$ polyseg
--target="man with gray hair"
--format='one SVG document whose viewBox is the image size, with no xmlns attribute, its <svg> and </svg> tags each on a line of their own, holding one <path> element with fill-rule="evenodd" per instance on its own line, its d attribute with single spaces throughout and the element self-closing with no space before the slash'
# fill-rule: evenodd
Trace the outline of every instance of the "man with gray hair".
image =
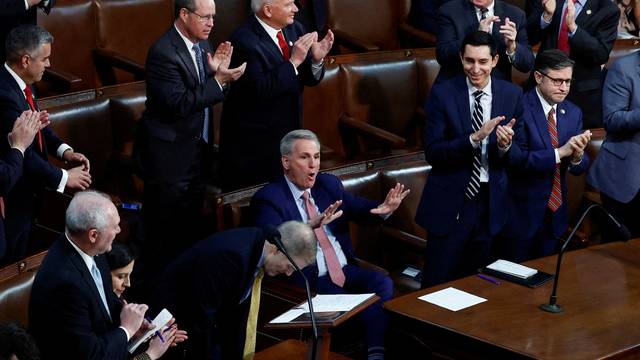
<svg viewBox="0 0 640 360">
<path fill-rule="evenodd" d="M 187 359 L 240 359 L 255 351 L 256 322 L 259 306 L 260 284 L 263 275 L 275 276 L 279 274 L 291 275 L 294 269 L 285 256 L 272 240 L 277 234 L 257 228 L 239 228 L 221 232 L 201 241 L 178 257 L 165 271 L 159 286 L 155 289 L 154 302 L 158 310 L 162 308 L 170 309 L 190 336 L 185 345 Z M 311 227 L 299 222 L 291 221 L 281 224 L 277 229 L 284 247 L 299 268 L 315 263 L 316 239 Z"/>
<path fill-rule="evenodd" d="M 119 223 L 120 219 L 116 207 L 106 195 L 91 190 L 75 194 L 67 209 L 65 234 L 51 246 L 34 280 L 29 305 L 29 329 L 41 351 L 43 359 L 128 359 L 127 343 L 142 326 L 147 305 L 141 304 L 121 304 L 112 289 L 109 269 L 106 259 L 101 255 L 110 250 L 114 238 L 120 231 Z"/>
<path fill-rule="evenodd" d="M 389 191 L 383 203 L 379 203 L 359 197 L 345 191 L 340 180 L 334 175 L 319 173 L 320 157 L 320 144 L 315 134 L 307 130 L 294 130 L 285 135 L 280 142 L 281 159 L 284 175 L 268 184 L 256 193 L 251 202 L 251 210 L 256 226 L 276 226 L 286 221 L 293 220 L 307 222 L 314 227 L 319 246 L 316 255 L 317 265 L 308 267 L 303 270 L 309 280 L 311 289 L 320 294 L 375 293 L 382 299 L 356 316 L 362 321 L 366 339 L 369 358 L 378 360 L 384 358 L 384 340 L 388 322 L 387 316 L 382 307 L 382 303 L 392 297 L 393 287 L 391 279 L 383 273 L 363 269 L 355 264 L 355 255 L 349 234 L 349 221 L 369 222 L 373 223 L 383 221 L 397 209 L 408 192 L 403 185 L 398 184 Z M 304 286 L 301 276 L 294 276 L 293 281 L 300 286 Z"/>
<path fill-rule="evenodd" d="M 87 189 L 91 183 L 89 160 L 82 154 L 76 152 L 55 135 L 50 128 L 44 128 L 37 134 L 35 142 L 25 150 L 24 174 L 5 198 L 6 208 L 5 218 L 7 243 L 7 253 L 3 262 L 12 262 L 20 260 L 25 254 L 34 214 L 36 195 L 46 187 L 62 192 L 67 188 L 77 190 Z M 33 25 L 24 25 L 12 30 L 6 40 L 7 60 L 0 68 L 0 140 L 5 142 L 0 148 L 3 153 L 9 150 L 6 140 L 15 120 L 26 110 L 40 111 L 32 87 L 35 82 L 40 81 L 46 68 L 50 66 L 49 60 L 53 38 L 50 33 L 41 27 Z M 49 153 L 76 166 L 68 170 L 59 168 L 48 162 Z M 48 112 L 39 112 L 42 122 L 48 122 Z"/>
<path fill-rule="evenodd" d="M 317 85 L 324 76 L 323 60 L 333 46 L 334 36 L 330 30 L 321 41 L 316 32 L 305 33 L 303 26 L 293 19 L 298 10 L 293 0 L 252 0 L 251 5 L 254 15 L 249 17 L 230 37 L 235 47 L 231 65 L 247 63 L 246 74 L 231 88 L 222 112 L 220 141 L 222 186 L 224 192 L 268 181 L 280 173 L 278 149 L 279 140 L 287 133 L 302 126 L 302 95 L 304 87 Z"/>
</svg>

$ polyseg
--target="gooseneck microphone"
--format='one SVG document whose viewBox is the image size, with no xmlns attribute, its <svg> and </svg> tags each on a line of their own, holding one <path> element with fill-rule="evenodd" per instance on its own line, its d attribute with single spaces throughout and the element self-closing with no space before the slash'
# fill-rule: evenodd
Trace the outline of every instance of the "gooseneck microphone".
<svg viewBox="0 0 640 360">
<path fill-rule="evenodd" d="M 311 355 L 310 359 L 316 359 L 318 341 L 319 337 L 315 314 L 313 309 L 311 293 L 309 283 L 307 278 L 300 268 L 296 264 L 285 248 L 281 240 L 281 235 L 275 227 L 271 226 L 263 228 L 264 233 L 268 242 L 276 246 L 281 253 L 283 253 L 297 273 L 301 275 L 305 283 L 305 287 L 311 322 L 313 336 L 312 347 L 310 355 Z"/>
<path fill-rule="evenodd" d="M 591 209 L 598 207 L 602 210 L 616 227 L 625 242 L 631 238 L 631 232 L 622 224 L 618 221 L 603 207 L 599 204 L 591 204 L 582 214 L 572 231 L 564 242 L 559 252 L 557 261 L 555 274 L 554 276 L 553 289 L 548 303 L 542 304 L 538 307 L 545 311 L 553 313 L 559 313 L 563 311 L 563 308 L 557 304 L 557 288 L 559 277 L 562 257 L 570 241 L 573 237 L 575 233 L 580 226 Z"/>
</svg>

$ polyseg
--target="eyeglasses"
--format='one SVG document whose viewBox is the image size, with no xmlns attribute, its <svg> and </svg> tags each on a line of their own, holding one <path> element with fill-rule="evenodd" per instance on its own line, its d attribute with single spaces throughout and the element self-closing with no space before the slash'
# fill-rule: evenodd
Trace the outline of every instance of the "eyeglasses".
<svg viewBox="0 0 640 360">
<path fill-rule="evenodd" d="M 187 11 L 197 16 L 197 19 L 200 23 L 205 24 L 209 22 L 209 21 L 214 22 L 215 18 L 215 15 L 212 14 L 204 16 L 199 14 L 194 11 L 185 8 Z"/>
<path fill-rule="evenodd" d="M 560 87 L 563 83 L 568 87 L 571 85 L 571 79 L 560 79 L 551 77 L 545 73 L 540 71 L 537 71 L 541 74 L 548 78 L 552 81 L 553 85 Z"/>
</svg>

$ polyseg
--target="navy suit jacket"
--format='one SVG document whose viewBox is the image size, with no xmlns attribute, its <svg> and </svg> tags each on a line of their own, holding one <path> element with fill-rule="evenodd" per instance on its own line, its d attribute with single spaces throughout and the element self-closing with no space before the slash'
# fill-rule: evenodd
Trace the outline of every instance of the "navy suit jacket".
<svg viewBox="0 0 640 360">
<path fill-rule="evenodd" d="M 220 141 L 220 148 L 223 171 L 228 187 L 238 188 L 267 181 L 281 173 L 279 146 L 280 139 L 289 132 L 301 127 L 302 94 L 304 86 L 313 86 L 319 83 L 324 73 L 324 67 L 318 80 L 313 76 L 310 56 L 299 66 L 297 76 L 292 64 L 283 58 L 281 51 L 260 24 L 254 15 L 250 15 L 245 23 L 234 32 L 231 39 L 234 49 L 231 67 L 237 67 L 246 61 L 247 67 L 243 76 L 231 86 L 228 97 L 223 107 Z M 302 24 L 295 22 L 282 30 L 289 47 L 301 36 L 305 33 Z"/>
<path fill-rule="evenodd" d="M 185 344 L 188 359 L 241 359 L 243 351 L 250 297 L 241 303 L 243 297 L 253 284 L 254 276 L 263 252 L 265 237 L 261 229 L 254 228 L 239 228 L 215 234 L 201 241 L 175 259 L 166 269 L 154 297 L 154 314 L 166 307 L 180 322 L 180 326 L 188 331 L 189 339 Z"/>
<path fill-rule="evenodd" d="M 515 133 L 514 142 L 509 152 L 511 167 L 509 174 L 510 196 L 511 207 L 509 224 L 506 230 L 516 239 L 531 239 L 542 223 L 551 191 L 556 166 L 555 153 L 552 145 L 547 123 L 547 116 L 544 111 L 534 88 L 525 94 L 523 100 L 523 115 L 514 127 Z M 577 165 L 570 165 L 570 158 L 564 158 L 561 162 L 561 186 L 563 203 L 553 216 L 553 231 L 555 236 L 559 238 L 566 229 L 568 219 L 566 170 L 575 175 L 579 175 L 588 169 L 589 161 L 588 155 L 584 153 L 582 161 Z M 559 146 L 564 145 L 571 137 L 582 133 L 582 113 L 580 109 L 570 102 L 565 100 L 557 105 L 556 116 Z"/>
<path fill-rule="evenodd" d="M 513 66 L 521 72 L 528 72 L 533 68 L 534 58 L 527 36 L 525 13 L 521 9 L 500 0 L 495 0 L 494 15 L 500 17 L 501 23 L 494 23 L 492 30 L 492 36 L 497 46 L 499 58 L 497 66 L 493 71 L 493 76 L 507 80 L 511 80 L 511 67 Z M 463 72 L 460 57 L 461 46 L 466 35 L 478 30 L 479 24 L 474 7 L 469 0 L 453 0 L 441 5 L 438 16 L 438 28 L 436 56 L 441 67 L 436 82 L 451 78 Z M 512 65 L 507 57 L 505 44 L 499 29 L 507 17 L 517 25 L 516 48 L 514 62 Z"/>
<path fill-rule="evenodd" d="M 49 127 L 42 129 L 43 139 L 46 145 L 43 153 L 39 150 L 37 138 L 25 151 L 24 162 L 24 172 L 13 188 L 5 197 L 6 213 L 5 219 L 7 240 L 10 244 L 15 243 L 20 235 L 29 229 L 34 212 L 34 204 L 35 195 L 45 187 L 57 189 L 62 177 L 62 170 L 48 162 L 48 153 L 56 154 L 58 147 L 63 143 Z M 5 69 L 4 65 L 0 65 L 0 142 L 3 154 L 10 151 L 6 135 L 11 132 L 15 121 L 23 111 L 30 109 L 23 92 L 9 72 Z"/>
<path fill-rule="evenodd" d="M 33 336 L 44 359 L 96 359 L 129 359 L 126 335 L 123 330 L 119 329 L 121 305 L 112 288 L 110 271 L 105 256 L 95 256 L 95 261 L 100 271 L 111 318 L 106 311 L 94 281 L 84 261 L 64 235 L 52 245 L 35 277 L 31 292 L 29 307 L 29 331 Z"/>
<path fill-rule="evenodd" d="M 0 160 L 0 196 L 4 196 L 11 190 L 23 173 L 23 156 L 19 150 L 15 149 L 12 149 L 5 153 Z M 2 263 L 6 250 L 7 245 L 5 232 L 4 219 L 0 216 L 0 263 Z"/>
<path fill-rule="evenodd" d="M 640 189 L 640 143 L 640 78 L 640 53 L 636 52 L 616 61 L 608 71 L 603 90 L 603 102 L 604 124 L 607 134 L 601 149 L 590 170 L 587 182 L 608 196 L 621 203 L 628 203 L 635 197 Z"/>
<path fill-rule="evenodd" d="M 451 231 L 463 206 L 466 188 L 471 178 L 474 149 L 469 139 L 472 129 L 468 89 L 465 76 L 459 76 L 453 79 L 437 84 L 433 88 L 426 106 L 427 121 L 424 134 L 425 158 L 433 167 L 426 184 L 416 214 L 416 222 L 428 231 L 440 236 L 445 236 Z M 508 183 L 506 174 L 507 156 L 499 154 L 495 131 L 489 135 L 488 152 L 489 168 L 490 220 L 489 228 L 492 235 L 498 234 L 506 222 L 507 190 Z M 505 116 L 504 125 L 513 118 L 519 119 L 522 114 L 522 90 L 512 83 L 492 78 L 492 103 L 491 118 L 498 116 Z"/>
<path fill-rule="evenodd" d="M 146 73 L 147 95 L 146 106 L 136 141 L 135 155 L 137 160 L 137 170 L 146 181 L 158 183 L 173 183 L 190 180 L 200 175 L 189 172 L 198 158 L 204 124 L 205 109 L 223 100 L 223 93 L 208 67 L 206 53 L 211 51 L 208 41 L 200 41 L 205 72 L 205 81 L 201 84 L 189 50 L 173 24 L 170 29 L 151 47 L 147 56 L 145 69 Z M 213 145 L 213 132 L 210 126 L 209 137 L 209 144 Z M 210 108 L 210 119 L 213 112 Z"/>
<path fill-rule="evenodd" d="M 320 173 L 317 177 L 314 185 L 311 189 L 311 195 L 320 212 L 324 211 L 327 207 L 337 201 L 342 199 L 342 206 L 337 210 L 343 210 L 343 215 L 329 224 L 329 228 L 339 243 L 348 261 L 353 259 L 355 255 L 349 234 L 349 221 L 368 221 L 372 222 L 381 221 L 381 217 L 371 214 L 370 210 L 378 206 L 376 202 L 356 196 L 345 191 L 340 180 L 333 175 Z M 258 191 L 251 200 L 251 211 L 255 225 L 263 227 L 268 225 L 277 226 L 289 220 L 303 221 L 292 194 L 282 174 L 281 176 Z M 309 279 L 311 288 L 315 288 L 315 282 L 318 276 L 318 266 L 314 264 L 302 269 Z M 296 273 L 293 278 L 299 285 L 303 284 L 301 277 Z"/>
</svg>

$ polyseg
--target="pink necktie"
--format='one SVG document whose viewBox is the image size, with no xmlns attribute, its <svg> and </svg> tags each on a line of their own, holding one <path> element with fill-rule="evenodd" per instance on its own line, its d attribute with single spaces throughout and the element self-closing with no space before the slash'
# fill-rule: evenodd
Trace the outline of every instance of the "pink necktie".
<svg viewBox="0 0 640 360">
<path fill-rule="evenodd" d="M 314 231 L 319 242 L 324 255 L 329 275 L 332 281 L 338 286 L 343 287 L 345 280 L 345 276 L 336 254 L 335 250 L 329 240 L 324 230 L 322 225 L 317 228 Z M 304 200 L 309 219 L 313 218 L 317 216 L 317 212 L 310 200 L 308 191 L 305 191 L 302 196 Z"/>
</svg>

